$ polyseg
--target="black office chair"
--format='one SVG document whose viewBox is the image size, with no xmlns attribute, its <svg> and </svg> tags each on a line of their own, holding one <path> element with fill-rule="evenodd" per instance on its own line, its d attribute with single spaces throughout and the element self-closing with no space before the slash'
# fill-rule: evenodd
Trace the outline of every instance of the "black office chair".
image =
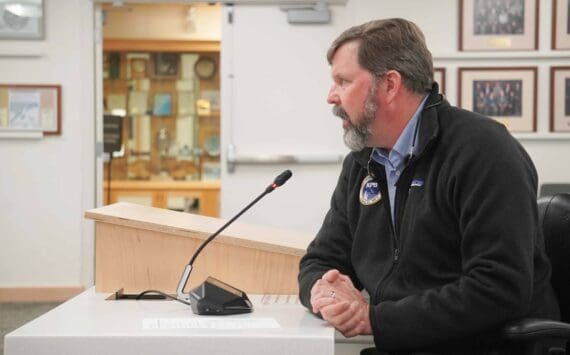
<svg viewBox="0 0 570 355">
<path fill-rule="evenodd" d="M 545 239 L 546 252 L 552 264 L 552 271 L 551 282 L 560 305 L 561 315 L 561 322 L 543 319 L 523 319 L 510 323 L 503 328 L 503 337 L 509 341 L 516 342 L 523 345 L 523 355 L 541 355 L 545 354 L 552 355 L 570 354 L 570 348 L 568 344 L 570 340 L 570 216 L 570 193 L 561 193 L 553 196 L 543 197 L 538 200 L 539 220 Z M 559 343 L 560 345 L 549 346 L 547 342 Z"/>
<path fill-rule="evenodd" d="M 570 193 L 570 183 L 545 183 L 540 186 L 539 193 L 539 197 L 549 197 L 554 196 L 561 193 Z"/>
</svg>

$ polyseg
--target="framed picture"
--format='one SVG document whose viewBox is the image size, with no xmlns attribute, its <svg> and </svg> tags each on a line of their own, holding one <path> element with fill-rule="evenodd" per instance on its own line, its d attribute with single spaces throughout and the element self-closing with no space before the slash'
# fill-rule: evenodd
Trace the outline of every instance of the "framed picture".
<svg viewBox="0 0 570 355">
<path fill-rule="evenodd" d="M 555 67 L 551 67 L 550 78 L 550 131 L 555 132 L 570 132 L 570 66 L 557 66 Z"/>
<path fill-rule="evenodd" d="M 44 38 L 44 0 L 0 0 L 0 39 L 25 39 L 40 40 Z"/>
<path fill-rule="evenodd" d="M 538 50 L 538 0 L 460 0 L 459 49 L 463 51 L 477 51 L 492 50 L 496 51 L 509 50 Z"/>
<path fill-rule="evenodd" d="M 42 130 L 44 135 L 61 135 L 61 85 L 16 85 L 0 84 L 0 129 L 31 130 Z"/>
<path fill-rule="evenodd" d="M 552 20 L 552 43 L 551 47 L 556 50 L 565 49 L 570 49 L 570 0 L 553 0 L 552 9 L 553 7 Z"/>
<path fill-rule="evenodd" d="M 157 93 L 154 95 L 153 116 L 168 116 L 172 115 L 172 98 L 170 93 Z"/>
<path fill-rule="evenodd" d="M 179 54 L 177 53 L 163 52 L 165 53 L 153 53 L 153 76 L 159 78 L 177 78 L 179 70 Z"/>
<path fill-rule="evenodd" d="M 433 80 L 438 83 L 440 93 L 444 94 L 445 96 L 446 76 L 446 69 L 442 67 L 435 67 L 434 70 L 434 76 Z"/>
<path fill-rule="evenodd" d="M 502 123 L 512 132 L 536 132 L 537 95 L 536 91 L 537 83 L 537 67 L 498 67 L 496 68 L 459 68 L 459 106 L 466 109 L 491 117 Z"/>
<path fill-rule="evenodd" d="M 130 58 L 129 60 L 130 78 L 133 79 L 143 79 L 148 77 L 148 60 L 144 58 Z"/>
</svg>

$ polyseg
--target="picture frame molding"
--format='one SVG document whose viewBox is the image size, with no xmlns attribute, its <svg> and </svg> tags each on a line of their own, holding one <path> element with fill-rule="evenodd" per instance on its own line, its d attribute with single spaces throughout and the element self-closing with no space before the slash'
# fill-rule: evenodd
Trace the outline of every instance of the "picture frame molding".
<svg viewBox="0 0 570 355">
<path fill-rule="evenodd" d="M 437 81 L 435 79 L 436 72 L 442 73 L 441 74 L 441 83 L 439 83 L 438 81 L 440 93 L 444 95 L 446 95 L 446 67 L 440 66 L 442 67 L 434 67 L 434 81 L 438 82 Z"/>
<path fill-rule="evenodd" d="M 550 88 L 549 97 L 550 95 L 549 104 L 549 132 L 556 133 L 561 133 L 566 134 L 570 133 L 570 131 L 557 131 L 555 127 L 556 114 L 555 109 L 556 94 L 555 79 L 555 75 L 557 71 L 569 71 L 568 78 L 570 80 L 570 66 L 551 66 L 549 71 L 550 73 Z"/>
<path fill-rule="evenodd" d="M 538 66 L 522 66 L 520 67 L 458 67 L 458 107 L 464 108 L 466 107 L 462 101 L 464 85 L 463 81 L 464 77 L 464 73 L 480 71 L 483 72 L 519 72 L 528 71 L 533 77 L 531 86 L 532 90 L 532 108 L 530 113 L 532 122 L 530 131 L 522 131 L 512 130 L 506 125 L 508 130 L 512 133 L 537 133 L 537 116 L 538 110 L 537 108 L 538 102 L 537 98 L 538 94 L 537 90 L 538 86 Z M 495 119 L 492 115 L 488 117 Z M 469 109 L 474 112 L 473 108 Z M 488 79 L 492 81 L 496 79 Z M 525 100 L 521 100 L 521 102 Z"/>
<path fill-rule="evenodd" d="M 564 3 L 566 10 L 570 6 L 569 2 L 570 0 L 552 0 L 551 35 L 551 50 L 570 50 L 570 33 L 567 31 L 565 38 L 561 39 L 558 35 L 558 27 L 561 21 L 566 17 L 566 25 L 568 29 L 569 27 L 570 16 L 568 9 L 564 17 L 564 12 L 558 12 L 558 4 Z M 557 43 L 562 40 L 566 41 L 566 46 L 561 45 L 561 43 Z"/>
<path fill-rule="evenodd" d="M 12 90 L 20 91 L 25 90 L 40 92 L 46 90 L 52 90 L 54 95 L 56 96 L 54 100 L 55 107 L 54 120 L 55 128 L 51 129 L 49 127 L 45 127 L 45 122 L 41 122 L 42 126 L 38 129 L 43 132 L 43 136 L 50 135 L 61 135 L 61 127 L 62 115 L 61 111 L 62 91 L 61 85 L 57 84 L 0 84 L 0 90 L 8 90 L 8 94 Z M 2 127 L 2 129 L 7 131 L 14 130 L 21 130 L 21 128 L 12 128 L 8 127 Z M 8 118 L 10 113 L 6 107 Z"/>
<path fill-rule="evenodd" d="M 3 32 L 0 29 L 0 40 L 45 40 L 45 12 L 45 0 L 36 0 L 40 2 L 41 13 L 41 17 L 37 20 L 37 33 L 25 33 L 20 34 L 13 32 Z M 31 3 L 28 1 L 18 1 L 16 0 L 9 3 L 13 5 L 18 4 L 28 5 Z M 0 16 L 4 15 L 5 8 L 2 6 L 0 9 Z M 31 17 L 27 17 L 27 19 L 34 19 Z M 0 6 L 4 4 L 0 3 Z"/>
<path fill-rule="evenodd" d="M 471 2 L 476 0 L 460 0 L 459 3 L 459 15 L 458 13 L 459 21 L 458 51 L 462 52 L 477 51 L 534 51 L 538 50 L 539 46 L 539 0 L 522 0 L 525 1 L 530 1 L 534 3 L 532 7 L 535 15 L 530 17 L 534 19 L 534 29 L 533 34 L 534 38 L 532 41 L 532 47 L 520 46 L 508 48 L 501 48 L 500 46 L 494 47 L 472 47 L 474 44 L 467 46 L 465 36 L 466 38 L 465 22 L 464 16 L 467 3 L 471 4 Z M 497 37 L 495 41 L 500 42 L 502 37 L 503 40 L 508 39 L 509 35 L 492 35 Z M 510 38 L 511 42 L 514 38 Z"/>
<path fill-rule="evenodd" d="M 151 60 L 150 62 L 151 66 L 150 75 L 152 78 L 159 79 L 178 79 L 180 75 L 180 54 L 176 52 L 155 52 L 151 56 Z M 175 56 L 175 73 L 167 74 L 159 72 L 158 67 L 160 59 L 162 55 L 171 55 Z"/>
</svg>

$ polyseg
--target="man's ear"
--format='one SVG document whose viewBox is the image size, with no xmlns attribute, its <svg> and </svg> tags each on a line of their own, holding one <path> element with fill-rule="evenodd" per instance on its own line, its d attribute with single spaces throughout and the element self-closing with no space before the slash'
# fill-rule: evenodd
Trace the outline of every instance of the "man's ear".
<svg viewBox="0 0 570 355">
<path fill-rule="evenodd" d="M 397 96 L 402 86 L 402 76 L 398 71 L 394 70 L 390 70 L 385 74 L 384 81 L 383 89 L 384 93 L 384 99 L 387 103 L 391 103 Z"/>
</svg>

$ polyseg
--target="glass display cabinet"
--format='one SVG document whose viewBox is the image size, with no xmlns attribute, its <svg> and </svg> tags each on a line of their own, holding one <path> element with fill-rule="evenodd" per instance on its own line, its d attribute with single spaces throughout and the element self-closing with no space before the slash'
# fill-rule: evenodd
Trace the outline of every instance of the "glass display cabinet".
<svg viewBox="0 0 570 355">
<path fill-rule="evenodd" d="M 106 204 L 121 201 L 126 201 L 160 207 L 215 216 L 219 214 L 220 147 L 220 104 L 219 51 L 195 52 L 191 51 L 129 50 L 105 50 L 103 54 L 103 76 L 104 114 L 110 116 L 121 117 L 121 150 L 114 152 L 105 165 L 104 199 Z"/>
</svg>

